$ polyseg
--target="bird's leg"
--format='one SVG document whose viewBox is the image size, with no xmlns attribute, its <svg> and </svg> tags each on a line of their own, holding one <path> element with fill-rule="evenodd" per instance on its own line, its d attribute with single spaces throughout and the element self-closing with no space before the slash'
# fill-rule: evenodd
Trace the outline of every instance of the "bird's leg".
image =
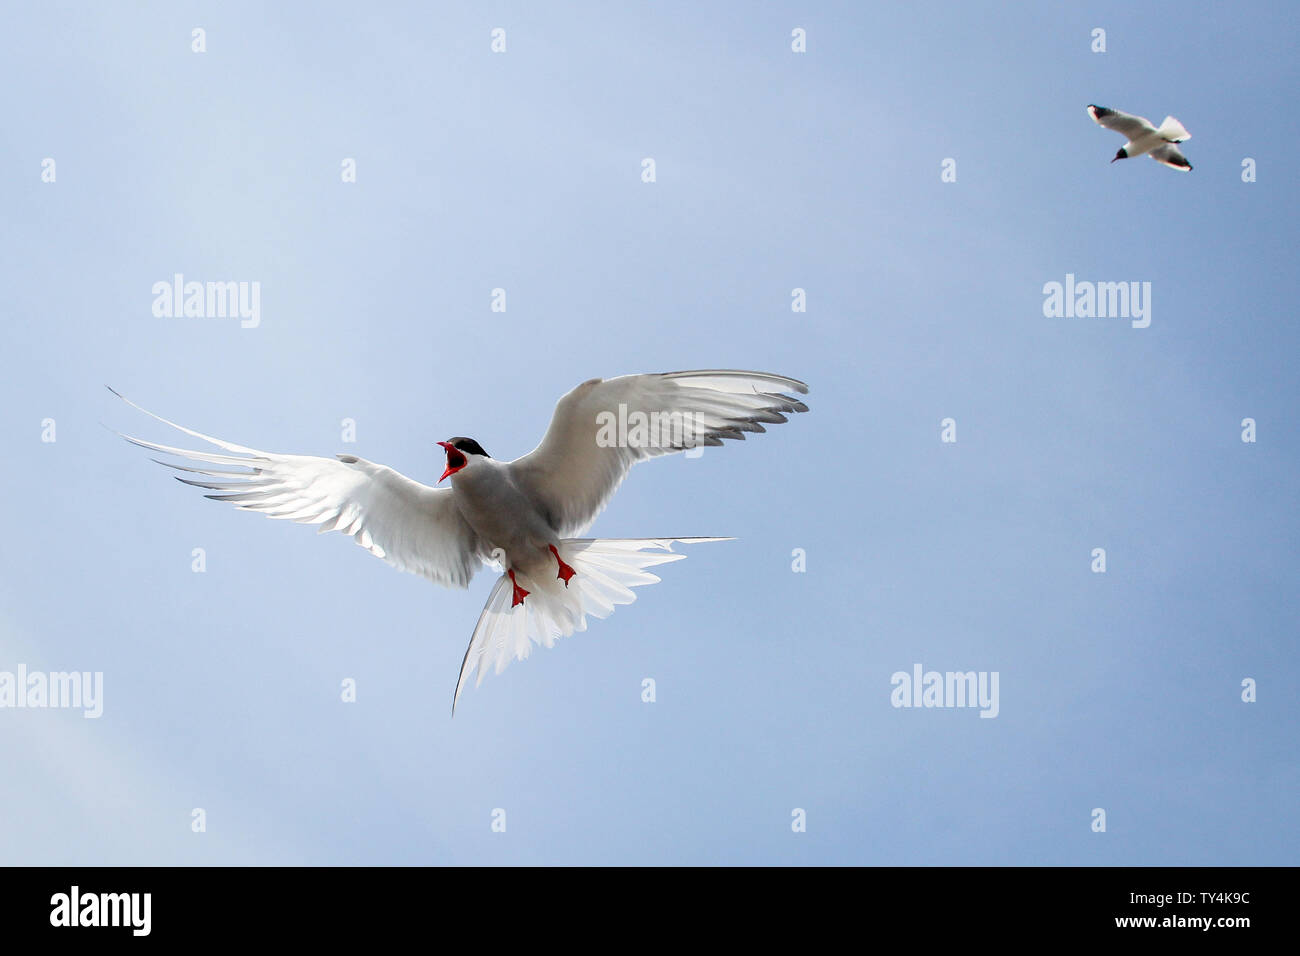
<svg viewBox="0 0 1300 956">
<path fill-rule="evenodd" d="M 549 549 L 554 555 L 558 564 L 558 573 L 557 578 L 563 581 L 567 589 L 570 579 L 576 574 L 575 570 L 561 559 L 557 549 L 554 545 L 548 545 Z"/>
<path fill-rule="evenodd" d="M 530 593 L 518 585 L 512 568 L 507 573 L 512 583 L 513 589 L 512 604 L 512 608 L 524 603 L 524 598 Z"/>
</svg>

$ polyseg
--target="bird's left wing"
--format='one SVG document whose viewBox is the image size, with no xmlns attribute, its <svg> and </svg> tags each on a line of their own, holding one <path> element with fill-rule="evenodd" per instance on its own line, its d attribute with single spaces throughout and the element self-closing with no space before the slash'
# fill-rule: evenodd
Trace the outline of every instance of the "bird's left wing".
<svg viewBox="0 0 1300 956">
<path fill-rule="evenodd" d="M 1185 156 L 1174 144 L 1168 143 L 1151 151 L 1150 155 L 1154 160 L 1170 167 L 1184 171 L 1190 171 L 1192 166 Z"/>
<path fill-rule="evenodd" d="M 564 538 L 583 533 L 608 501 L 634 462 L 703 445 L 721 445 L 724 439 L 744 440 L 745 433 L 765 432 L 764 425 L 787 422 L 786 413 L 807 412 L 807 405 L 786 393 L 807 394 L 808 386 L 798 380 L 769 373 L 729 370 L 702 370 L 654 374 L 628 375 L 605 380 L 593 379 L 574 388 L 558 401 L 548 430 L 538 448 L 509 464 L 513 479 Z"/>
<path fill-rule="evenodd" d="M 452 490 L 432 488 L 408 478 L 390 468 L 348 454 L 335 459 L 264 452 L 211 437 L 152 414 L 114 391 L 119 398 L 159 421 L 233 454 L 221 454 L 183 449 L 122 435 L 127 441 L 144 448 L 222 469 L 184 466 L 154 459 L 159 463 L 202 478 L 176 477 L 185 484 L 217 492 L 204 497 L 233 503 L 239 509 L 260 512 L 270 517 L 320 525 L 318 533 L 337 530 L 353 537 L 357 543 L 392 566 L 448 586 L 467 587 L 486 550 L 452 502 Z M 232 466 L 249 470 L 225 470 Z"/>
</svg>

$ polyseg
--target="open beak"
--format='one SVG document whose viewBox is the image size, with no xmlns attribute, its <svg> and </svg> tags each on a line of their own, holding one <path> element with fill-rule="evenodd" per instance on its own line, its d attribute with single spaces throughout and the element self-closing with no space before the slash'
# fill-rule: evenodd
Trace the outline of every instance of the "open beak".
<svg viewBox="0 0 1300 956">
<path fill-rule="evenodd" d="M 450 475 L 464 466 L 465 462 L 462 454 L 453 446 L 449 443 L 441 441 L 436 443 L 445 449 L 447 456 L 447 468 L 437 482 L 440 483 Z"/>
</svg>

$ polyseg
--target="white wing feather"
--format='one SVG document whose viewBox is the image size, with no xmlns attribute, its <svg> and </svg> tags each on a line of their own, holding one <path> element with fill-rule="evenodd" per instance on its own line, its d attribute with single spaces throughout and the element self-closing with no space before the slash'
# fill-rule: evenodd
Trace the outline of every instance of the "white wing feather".
<svg viewBox="0 0 1300 956">
<path fill-rule="evenodd" d="M 238 509 L 259 512 L 271 517 L 320 526 L 318 533 L 337 530 L 353 537 L 356 543 L 394 567 L 448 586 L 465 588 L 483 559 L 483 545 L 452 503 L 452 490 L 429 487 L 404 476 L 390 468 L 348 455 L 330 458 L 272 453 L 249 448 L 208 436 L 155 415 L 113 391 L 119 398 L 158 421 L 234 454 L 219 454 L 183 449 L 122 435 L 125 440 L 144 448 L 201 463 L 251 469 L 239 471 L 184 466 L 162 461 L 157 462 L 190 474 L 229 480 L 215 481 L 177 477 L 185 484 L 218 492 L 204 497 L 233 503 Z"/>
</svg>

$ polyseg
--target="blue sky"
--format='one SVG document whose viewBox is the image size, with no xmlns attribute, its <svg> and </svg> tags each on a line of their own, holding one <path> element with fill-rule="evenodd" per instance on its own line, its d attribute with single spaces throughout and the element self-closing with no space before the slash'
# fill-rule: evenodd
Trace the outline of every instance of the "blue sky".
<svg viewBox="0 0 1300 956">
<path fill-rule="evenodd" d="M 34 864 L 439 863 L 764 864 L 1295 864 L 1297 860 L 1297 329 L 1295 123 L 1297 8 L 1280 2 L 1207 9 L 1185 4 L 492 4 L 155 4 L 14 6 L 0 40 L 5 374 L 0 380 L 9 544 L 0 550 L 0 671 L 102 671 L 105 713 L 0 708 L 0 862 Z M 500 459 L 532 449 L 559 395 L 587 377 L 698 367 L 758 368 L 807 380 L 812 412 L 749 442 L 638 466 L 592 530 L 600 536 L 735 535 L 738 541 L 694 547 L 631 607 L 469 691 L 448 719 L 457 669 L 492 575 L 459 593 L 394 571 L 345 540 L 205 502 L 100 425 L 169 442 L 167 431 L 113 399 L 104 384 L 187 426 L 276 452 L 359 454 L 431 483 L 442 470 L 438 439 L 469 434 Z M 152 284 L 173 277 L 260 282 L 262 321 L 154 317 Z M 1151 283 L 1152 321 L 1045 318 L 1043 286 L 1066 278 Z M 1000 712 L 891 707 L 891 674 L 925 670 L 999 672 Z M 1121 139 L 1088 119 L 1089 102 L 1185 124 L 1190 174 L 1138 159 L 1109 165 Z M 791 289 L 806 289 L 807 312 L 791 312 Z M 807 30 L 807 53 L 791 52 L 793 28 Z M 492 289 L 507 290 L 507 312 L 490 311 Z M 342 679 L 357 681 L 357 702 L 340 702 Z"/>
</svg>

